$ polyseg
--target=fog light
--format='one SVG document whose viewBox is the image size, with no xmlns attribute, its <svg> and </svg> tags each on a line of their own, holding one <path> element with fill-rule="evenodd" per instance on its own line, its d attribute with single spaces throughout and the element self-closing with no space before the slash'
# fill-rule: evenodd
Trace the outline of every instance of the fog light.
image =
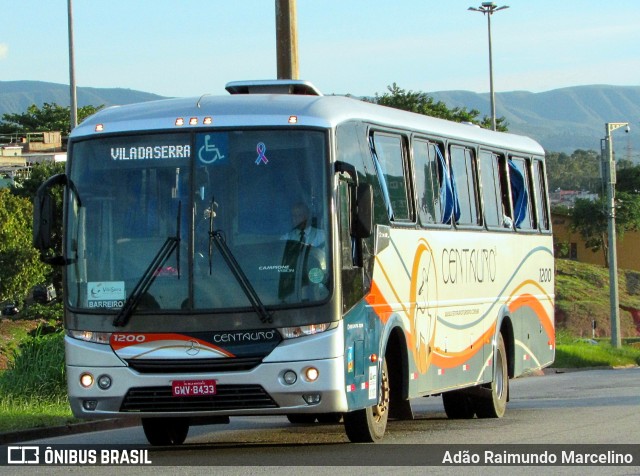
<svg viewBox="0 0 640 476">
<path fill-rule="evenodd" d="M 318 379 L 319 375 L 319 371 L 315 368 L 314 367 L 310 367 L 305 370 L 305 374 L 306 378 L 309 382 L 313 382 Z"/>
<path fill-rule="evenodd" d="M 84 409 L 90 411 L 94 411 L 97 407 L 98 401 L 96 400 L 83 400 L 83 401 L 82 405 Z"/>
<path fill-rule="evenodd" d="M 100 388 L 104 390 L 110 388 L 112 384 L 112 380 L 110 376 L 105 374 L 98 377 L 97 383 L 99 387 Z"/>
<path fill-rule="evenodd" d="M 88 373 L 83 373 L 80 377 L 80 383 L 84 388 L 88 388 L 92 386 L 94 381 L 94 378 L 92 374 Z"/>
<path fill-rule="evenodd" d="M 284 373 L 283 378 L 284 382 L 289 385 L 290 385 L 294 384 L 297 380 L 297 375 L 294 371 L 290 370 L 289 370 Z"/>
<path fill-rule="evenodd" d="M 307 404 L 311 405 L 315 405 L 320 403 L 321 399 L 321 395 L 319 394 L 305 394 L 307 395 L 303 395 L 303 398 Z"/>
</svg>

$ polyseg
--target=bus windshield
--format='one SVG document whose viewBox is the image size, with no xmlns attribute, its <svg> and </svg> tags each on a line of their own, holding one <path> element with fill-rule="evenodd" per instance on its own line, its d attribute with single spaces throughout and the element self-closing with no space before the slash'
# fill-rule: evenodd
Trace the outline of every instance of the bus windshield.
<svg viewBox="0 0 640 476">
<path fill-rule="evenodd" d="M 327 149 L 325 132 L 310 130 L 243 130 L 108 136 L 76 142 L 70 146 L 69 177 L 75 186 L 69 188 L 66 243 L 68 304 L 73 308 L 118 313 L 136 288 L 144 292 L 137 297 L 134 312 L 180 311 L 191 312 L 254 308 L 248 289 L 252 290 L 261 305 L 271 307 L 313 304 L 327 299 L 331 290 L 329 219 L 327 191 Z M 168 241 L 176 245 L 158 260 L 159 252 Z M 223 250 L 232 256 L 233 264 Z"/>
</svg>

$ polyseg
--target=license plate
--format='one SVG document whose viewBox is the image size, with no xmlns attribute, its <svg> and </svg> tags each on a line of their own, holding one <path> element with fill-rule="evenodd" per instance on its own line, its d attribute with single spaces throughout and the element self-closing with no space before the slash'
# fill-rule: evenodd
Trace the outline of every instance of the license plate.
<svg viewBox="0 0 640 476">
<path fill-rule="evenodd" d="M 186 397 L 216 395 L 216 380 L 181 380 L 179 381 L 172 381 L 172 395 L 175 397 Z"/>
</svg>

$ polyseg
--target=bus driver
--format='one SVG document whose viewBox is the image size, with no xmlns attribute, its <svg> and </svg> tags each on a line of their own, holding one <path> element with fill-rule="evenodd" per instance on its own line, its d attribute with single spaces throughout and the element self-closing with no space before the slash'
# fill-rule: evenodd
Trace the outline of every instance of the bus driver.
<svg viewBox="0 0 640 476">
<path fill-rule="evenodd" d="M 324 231 L 314 227 L 309 223 L 309 209 L 306 204 L 299 202 L 292 207 L 291 216 L 293 227 L 289 232 L 281 236 L 281 240 L 288 240 L 310 245 L 314 247 L 320 247 L 325 245 L 325 236 Z"/>
</svg>

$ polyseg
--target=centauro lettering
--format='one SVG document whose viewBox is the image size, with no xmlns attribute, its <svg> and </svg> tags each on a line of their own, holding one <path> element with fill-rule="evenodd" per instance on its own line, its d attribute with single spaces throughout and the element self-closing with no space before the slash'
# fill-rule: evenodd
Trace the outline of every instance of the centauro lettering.
<svg viewBox="0 0 640 476">
<path fill-rule="evenodd" d="M 169 145 L 147 146 L 129 147 L 131 148 L 121 147 L 111 148 L 111 158 L 114 160 L 138 160 L 161 159 L 184 158 L 189 158 L 191 155 L 190 151 L 191 147 L 186 145 Z"/>
<path fill-rule="evenodd" d="M 275 331 L 255 331 L 253 332 L 239 332 L 231 333 L 217 334 L 213 336 L 213 342 L 218 343 L 245 342 L 248 341 L 255 341 L 272 340 L 275 336 Z"/>
<path fill-rule="evenodd" d="M 478 283 L 482 283 L 486 281 L 495 281 L 497 268 L 496 249 L 466 249 L 449 248 L 442 251 L 442 273 L 444 284 L 467 283 L 473 282 Z"/>
</svg>

